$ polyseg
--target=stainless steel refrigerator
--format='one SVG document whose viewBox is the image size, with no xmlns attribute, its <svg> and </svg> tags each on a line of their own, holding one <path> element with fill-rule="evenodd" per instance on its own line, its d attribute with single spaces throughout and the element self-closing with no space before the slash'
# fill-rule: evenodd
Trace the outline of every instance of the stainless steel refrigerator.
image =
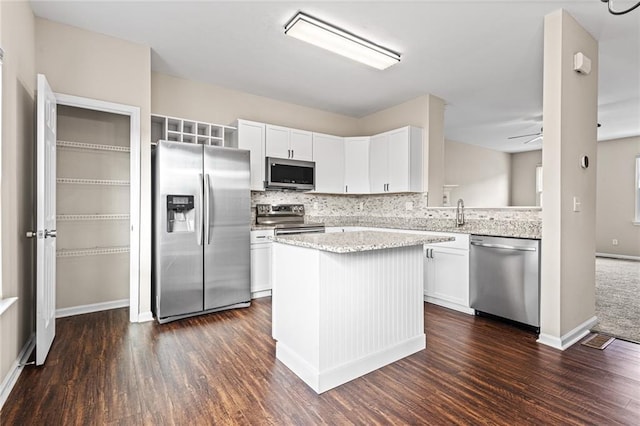
<svg viewBox="0 0 640 426">
<path fill-rule="evenodd" d="M 250 306 L 250 184 L 249 151 L 193 144 L 159 141 L 153 153 L 153 229 L 152 306 L 157 320 L 162 323 L 190 316 L 227 309 Z"/>
</svg>

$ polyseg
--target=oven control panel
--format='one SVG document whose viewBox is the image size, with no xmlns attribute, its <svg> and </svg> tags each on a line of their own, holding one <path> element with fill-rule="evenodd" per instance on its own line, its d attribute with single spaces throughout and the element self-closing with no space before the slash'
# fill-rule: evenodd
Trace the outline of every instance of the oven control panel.
<svg viewBox="0 0 640 426">
<path fill-rule="evenodd" d="M 256 212 L 258 217 L 271 216 L 304 216 L 305 210 L 303 204 L 279 204 L 275 205 L 267 204 L 256 204 Z"/>
</svg>

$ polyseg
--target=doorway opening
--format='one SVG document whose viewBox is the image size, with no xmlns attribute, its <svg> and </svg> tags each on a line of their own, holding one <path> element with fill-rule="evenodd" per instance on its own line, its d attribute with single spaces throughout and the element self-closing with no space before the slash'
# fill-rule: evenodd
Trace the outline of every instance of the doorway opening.
<svg viewBox="0 0 640 426">
<path fill-rule="evenodd" d="M 57 207 L 58 237 L 57 264 L 57 297 L 56 316 L 67 316 L 125 306 L 129 306 L 130 322 L 139 321 L 139 277 L 140 137 L 140 109 L 135 107 L 56 93 L 58 107 L 57 164 Z"/>
</svg>

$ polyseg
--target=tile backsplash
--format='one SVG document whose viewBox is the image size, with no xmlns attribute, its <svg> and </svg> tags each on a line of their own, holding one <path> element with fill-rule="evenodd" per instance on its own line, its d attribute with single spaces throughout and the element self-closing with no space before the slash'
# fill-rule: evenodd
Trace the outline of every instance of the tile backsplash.
<svg viewBox="0 0 640 426">
<path fill-rule="evenodd" d="M 255 223 L 255 204 L 304 204 L 306 216 L 310 222 L 316 218 L 339 217 L 346 218 L 350 217 L 359 218 L 373 217 L 380 218 L 435 219 L 455 219 L 456 207 L 427 207 L 427 193 L 380 194 L 376 195 L 339 195 L 276 191 L 254 192 L 252 194 L 252 215 Z M 476 208 L 470 207 L 465 209 L 465 216 L 466 220 L 535 221 L 541 221 L 541 208 L 516 208 L 512 207 L 492 208 Z"/>
</svg>

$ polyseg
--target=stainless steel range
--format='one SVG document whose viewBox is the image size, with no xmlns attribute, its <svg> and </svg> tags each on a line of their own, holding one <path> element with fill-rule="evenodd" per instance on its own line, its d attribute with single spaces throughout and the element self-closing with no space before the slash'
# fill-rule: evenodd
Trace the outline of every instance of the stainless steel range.
<svg viewBox="0 0 640 426">
<path fill-rule="evenodd" d="M 274 231 L 275 235 L 311 233 L 321 233 L 325 232 L 325 227 L 323 223 L 305 223 L 304 217 L 305 213 L 304 205 L 300 204 L 281 204 L 277 205 L 263 204 L 256 204 L 256 225 L 269 225 L 274 226 Z"/>
</svg>

